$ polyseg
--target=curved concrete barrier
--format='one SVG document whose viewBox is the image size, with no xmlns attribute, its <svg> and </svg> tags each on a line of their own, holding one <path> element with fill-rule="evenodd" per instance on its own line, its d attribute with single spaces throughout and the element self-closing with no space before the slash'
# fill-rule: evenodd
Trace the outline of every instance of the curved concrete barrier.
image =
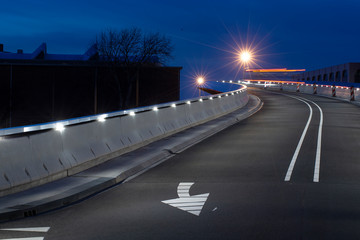
<svg viewBox="0 0 360 240">
<path fill-rule="evenodd" d="M 1 139 L 0 144 L 0 196 L 20 191 L 68 176 L 72 175 L 104 162 L 110 159 L 175 133 L 227 114 L 246 105 L 249 98 L 245 86 L 240 89 L 232 92 L 199 98 L 154 106 L 69 120 L 53 123 L 0 130 Z"/>
<path fill-rule="evenodd" d="M 340 86 L 336 86 L 335 90 L 336 92 L 336 97 L 333 98 L 335 98 L 350 101 L 356 101 L 360 99 L 360 89 L 358 88 L 354 88 L 354 96 L 352 100 L 351 95 L 351 89 L 350 87 Z M 274 83 L 270 84 L 267 84 L 266 88 L 271 89 L 281 90 L 291 92 L 296 92 L 297 90 L 297 84 L 295 83 L 283 83 L 281 84 Z M 316 94 L 320 96 L 333 97 L 332 89 L 332 85 L 326 85 L 316 84 Z M 312 84 L 300 84 L 299 87 L 299 92 L 304 93 L 310 94 L 314 94 L 314 85 Z M 265 86 L 264 84 L 256 84 L 245 82 L 248 86 L 262 87 L 266 87 Z M 359 102 L 356 103 L 359 104 Z"/>
</svg>

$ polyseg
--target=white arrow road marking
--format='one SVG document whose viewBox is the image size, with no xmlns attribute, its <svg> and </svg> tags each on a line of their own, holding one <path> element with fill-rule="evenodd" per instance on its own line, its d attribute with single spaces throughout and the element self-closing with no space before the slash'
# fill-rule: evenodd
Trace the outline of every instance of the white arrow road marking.
<svg viewBox="0 0 360 240">
<path fill-rule="evenodd" d="M 0 230 L 7 231 L 15 231 L 32 232 L 48 232 L 50 228 L 51 227 L 37 227 L 33 228 L 14 228 L 0 229 Z"/>
<path fill-rule="evenodd" d="M 191 196 L 190 197 L 189 191 L 191 187 L 194 183 L 186 182 L 179 184 L 177 191 L 179 198 L 167 200 L 162 202 L 171 206 L 198 216 L 199 216 L 204 205 L 207 200 L 209 193 Z"/>
<path fill-rule="evenodd" d="M 2 231 L 9 231 L 26 232 L 40 232 L 45 233 L 49 231 L 50 227 L 36 227 L 32 228 L 14 228 L 0 229 Z M 43 237 L 29 237 L 27 238 L 16 238 L 0 239 L 1 240 L 42 240 L 45 238 Z"/>
</svg>

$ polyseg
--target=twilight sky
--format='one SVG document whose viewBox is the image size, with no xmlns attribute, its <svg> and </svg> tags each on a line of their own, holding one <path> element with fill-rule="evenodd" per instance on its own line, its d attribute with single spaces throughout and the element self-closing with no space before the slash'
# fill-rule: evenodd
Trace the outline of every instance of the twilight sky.
<svg viewBox="0 0 360 240">
<path fill-rule="evenodd" d="M 181 74 L 183 96 L 190 97 L 197 93 L 189 82 L 199 73 L 205 74 L 209 80 L 239 79 L 238 65 L 234 63 L 235 50 L 242 44 L 249 43 L 256 47 L 258 67 L 271 67 L 304 68 L 308 70 L 349 62 L 360 62 L 360 0 L 303 0 L 299 1 L 283 0 L 252 0 L 248 1 L 236 0 L 185 0 L 181 1 L 139 0 L 134 1 L 110 0 L 97 1 L 93 0 L 13 0 L 3 2 L 0 11 L 0 43 L 5 44 L 5 51 L 15 51 L 22 48 L 26 52 L 31 52 L 43 42 L 47 43 L 49 53 L 84 53 L 98 33 L 105 29 L 120 29 L 135 26 L 147 32 L 160 32 L 171 38 L 175 46 L 174 59 L 167 65 L 184 67 Z"/>
</svg>

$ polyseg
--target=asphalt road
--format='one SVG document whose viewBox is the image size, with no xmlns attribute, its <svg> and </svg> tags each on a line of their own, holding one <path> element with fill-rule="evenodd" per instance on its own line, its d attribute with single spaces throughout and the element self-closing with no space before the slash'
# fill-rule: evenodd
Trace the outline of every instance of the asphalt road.
<svg viewBox="0 0 360 240">
<path fill-rule="evenodd" d="M 265 102 L 263 109 L 251 117 L 205 140 L 131 180 L 69 207 L 26 219 L 1 224 L 0 229 L 40 227 L 51 227 L 38 232 L 0 230 L 0 239 L 38 237 L 51 239 L 219 239 L 360 239 L 360 159 L 359 155 L 360 139 L 360 108 L 351 104 L 330 99 L 307 95 L 284 93 L 289 96 L 263 91 L 252 91 Z M 321 132 L 320 171 L 318 182 L 314 182 L 314 172 L 317 152 L 319 148 L 319 132 Z M 178 205 L 188 211 L 178 209 L 162 201 L 180 198 L 187 203 L 176 200 Z M 290 180 L 284 181 L 295 154 L 297 156 Z M 315 102 L 323 111 L 323 127 L 320 120 L 321 113 Z M 297 155 L 296 150 L 303 135 L 303 141 Z M 309 124 L 305 136 L 304 131 L 309 120 Z M 200 216 L 194 214 L 196 208 Z M 312 119 L 308 119 L 312 110 Z"/>
</svg>

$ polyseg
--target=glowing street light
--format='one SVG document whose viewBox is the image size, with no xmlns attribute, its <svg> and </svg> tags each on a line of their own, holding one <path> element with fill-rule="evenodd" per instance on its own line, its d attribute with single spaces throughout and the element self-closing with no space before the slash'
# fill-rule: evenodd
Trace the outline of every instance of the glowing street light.
<svg viewBox="0 0 360 240">
<path fill-rule="evenodd" d="M 251 62 L 252 57 L 251 53 L 247 51 L 244 51 L 240 53 L 240 60 L 245 64 L 249 62 L 250 60 Z"/>
<path fill-rule="evenodd" d="M 243 75 L 243 79 L 245 79 L 245 73 L 248 68 L 249 64 L 254 62 L 254 56 L 253 51 L 247 48 L 243 48 L 245 49 L 241 49 L 238 53 L 238 61 L 240 64 L 240 68 L 244 67 Z"/>
<path fill-rule="evenodd" d="M 199 92 L 199 96 L 201 96 L 201 91 L 200 86 L 204 84 L 205 82 L 205 81 L 204 77 L 201 77 L 201 76 L 197 78 L 196 81 L 198 86 Z"/>
<path fill-rule="evenodd" d="M 205 81 L 203 77 L 198 77 L 197 80 L 197 84 L 200 85 L 204 84 Z"/>
</svg>

